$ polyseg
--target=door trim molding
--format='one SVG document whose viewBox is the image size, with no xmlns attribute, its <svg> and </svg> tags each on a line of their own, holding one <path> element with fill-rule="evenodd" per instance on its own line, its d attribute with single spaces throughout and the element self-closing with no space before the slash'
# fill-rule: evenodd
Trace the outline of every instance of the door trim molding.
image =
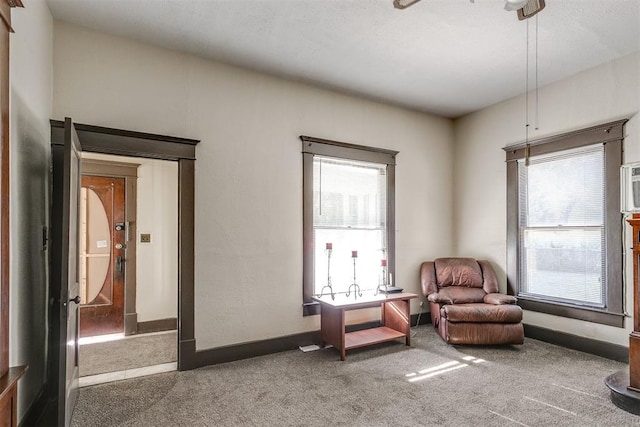
<svg viewBox="0 0 640 427">
<path fill-rule="evenodd" d="M 82 151 L 126 156 L 178 161 L 184 159 L 195 160 L 195 147 L 201 141 L 197 140 L 118 129 L 75 123 L 76 131 L 82 143 Z M 64 122 L 56 120 L 50 120 L 52 137 L 52 142 L 60 141 L 60 134 L 64 131 L 61 127 Z"/>
<path fill-rule="evenodd" d="M 83 151 L 99 153 L 177 161 L 178 165 L 178 274 L 178 370 L 193 369 L 196 365 L 196 351 L 194 331 L 194 280 L 195 258 L 194 248 L 195 158 L 195 150 L 199 140 L 182 138 L 88 125 L 75 123 Z M 50 120 L 52 144 L 60 144 L 64 139 L 64 121 Z"/>
</svg>

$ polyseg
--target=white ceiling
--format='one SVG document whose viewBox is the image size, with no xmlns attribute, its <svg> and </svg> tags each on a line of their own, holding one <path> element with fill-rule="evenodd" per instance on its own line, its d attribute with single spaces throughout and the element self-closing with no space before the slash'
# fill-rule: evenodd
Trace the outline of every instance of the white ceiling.
<svg viewBox="0 0 640 427">
<path fill-rule="evenodd" d="M 534 50 L 535 19 L 518 21 L 515 12 L 504 11 L 504 0 L 424 0 L 405 10 L 393 9 L 392 0 L 47 0 L 54 18 L 109 33 L 273 74 L 301 80 L 447 117 L 457 117 L 525 92 L 527 24 L 530 32 L 530 49 Z M 547 7 L 538 14 L 538 57 L 540 86 L 640 50 L 640 0 L 546 0 Z M 533 85 L 534 56 L 531 52 L 531 85 Z"/>
</svg>

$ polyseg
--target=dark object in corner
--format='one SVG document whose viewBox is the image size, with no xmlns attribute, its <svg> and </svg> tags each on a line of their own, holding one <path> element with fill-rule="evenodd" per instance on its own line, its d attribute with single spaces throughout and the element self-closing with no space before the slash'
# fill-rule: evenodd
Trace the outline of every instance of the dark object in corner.
<svg viewBox="0 0 640 427">
<path fill-rule="evenodd" d="M 605 379 L 605 383 L 611 391 L 610 397 L 612 402 L 613 403 L 620 408 L 636 415 L 640 415 L 640 393 L 639 393 L 628 388 L 629 382 L 629 376 L 628 371 L 624 370 L 615 373 L 609 376 Z"/>
</svg>

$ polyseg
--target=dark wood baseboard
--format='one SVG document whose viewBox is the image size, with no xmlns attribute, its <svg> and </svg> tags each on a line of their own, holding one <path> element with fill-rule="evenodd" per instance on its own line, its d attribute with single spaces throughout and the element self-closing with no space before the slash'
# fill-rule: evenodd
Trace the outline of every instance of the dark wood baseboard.
<svg viewBox="0 0 640 427">
<path fill-rule="evenodd" d="M 562 332 L 552 330 L 532 325 L 525 324 L 524 329 L 526 337 L 535 339 L 568 348 L 626 363 L 629 363 L 629 351 L 627 347 Z"/>
<path fill-rule="evenodd" d="M 345 325 L 345 332 L 350 333 L 348 332 L 353 332 L 368 329 L 375 328 L 381 326 L 381 325 L 380 321 L 372 321 L 370 322 L 361 323 L 357 324 Z M 320 331 L 316 331 L 319 333 L 320 335 Z"/>
<path fill-rule="evenodd" d="M 366 329 L 374 328 L 382 325 L 379 321 L 372 321 L 358 324 L 346 325 L 345 329 L 347 333 Z M 410 322 L 412 327 L 429 323 L 430 325 L 431 321 L 430 314 L 427 312 L 423 313 L 417 314 L 412 314 Z"/>
<path fill-rule="evenodd" d="M 312 331 L 303 333 L 263 340 L 244 343 L 204 350 L 196 351 L 195 364 L 199 367 L 223 363 L 291 350 L 297 349 L 300 346 L 308 345 L 320 342 L 320 331 Z"/>
<path fill-rule="evenodd" d="M 150 321 L 140 322 L 137 323 L 137 334 L 157 332 L 175 330 L 177 329 L 177 318 L 167 318 L 163 319 L 159 319 Z"/>
<path fill-rule="evenodd" d="M 269 339 L 238 344 L 210 349 L 196 351 L 196 356 L 193 364 L 189 363 L 190 367 L 186 367 L 183 369 L 189 369 L 255 357 L 290 350 L 294 350 L 301 346 L 320 343 L 321 339 L 319 330 L 302 333 Z M 372 321 L 359 324 L 347 325 L 346 328 L 347 332 L 355 331 L 375 327 L 380 325 L 380 321 Z M 411 325 L 423 324 L 430 323 L 431 320 L 428 311 L 427 313 L 415 314 L 411 316 Z"/>
<path fill-rule="evenodd" d="M 430 313 L 428 312 L 421 312 L 423 313 L 413 314 L 411 316 L 411 325 L 414 326 L 427 324 L 431 324 L 431 320 Z"/>
<path fill-rule="evenodd" d="M 300 346 L 320 343 L 320 331 L 311 331 L 303 333 L 269 339 L 238 344 L 215 348 L 196 351 L 194 360 L 181 360 L 180 370 L 187 370 L 205 366 L 228 362 L 296 349 Z M 524 324 L 526 337 L 577 350 L 625 363 L 628 363 L 628 351 L 627 347 L 531 325 Z M 428 312 L 411 315 L 411 326 L 428 324 L 432 321 Z M 371 328 L 379 325 L 378 321 L 347 325 L 348 332 Z M 180 344 L 191 347 L 195 347 L 195 340 Z"/>
</svg>

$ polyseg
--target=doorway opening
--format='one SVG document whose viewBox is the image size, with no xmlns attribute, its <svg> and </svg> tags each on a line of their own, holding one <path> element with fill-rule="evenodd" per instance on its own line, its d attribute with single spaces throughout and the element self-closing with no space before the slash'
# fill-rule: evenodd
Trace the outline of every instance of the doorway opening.
<svg viewBox="0 0 640 427">
<path fill-rule="evenodd" d="M 178 241 L 178 163 L 173 161 L 83 152 L 81 164 L 81 183 L 79 264 L 80 268 L 80 320 L 79 361 L 80 387 L 110 381 L 177 369 Z"/>
<path fill-rule="evenodd" d="M 73 123 L 70 117 L 63 121 L 51 120 L 52 160 L 52 199 L 50 245 L 50 272 L 49 290 L 50 300 L 48 326 L 47 384 L 42 419 L 57 420 L 58 425 L 69 425 L 78 394 L 79 325 L 78 306 L 80 302 L 77 245 L 80 185 L 80 153 L 95 153 L 165 160 L 177 163 L 178 180 L 178 255 L 177 366 L 179 370 L 193 369 L 199 365 L 194 334 L 194 260 L 195 148 L 199 141 L 190 139 Z"/>
</svg>

